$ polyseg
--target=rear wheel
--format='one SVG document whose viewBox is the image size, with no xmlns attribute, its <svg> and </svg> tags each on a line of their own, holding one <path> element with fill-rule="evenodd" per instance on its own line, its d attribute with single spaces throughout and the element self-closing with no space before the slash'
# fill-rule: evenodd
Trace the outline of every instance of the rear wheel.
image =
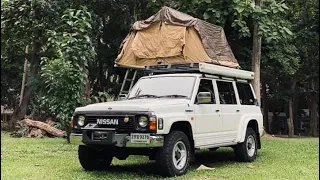
<svg viewBox="0 0 320 180">
<path fill-rule="evenodd" d="M 256 133 L 252 128 L 248 127 L 246 133 L 245 139 L 244 142 L 239 144 L 235 147 L 234 146 L 234 151 L 236 156 L 239 161 L 248 162 L 255 160 L 257 154 L 257 150 L 258 144 L 257 137 Z"/>
<path fill-rule="evenodd" d="M 78 152 L 78 157 L 81 165 L 84 169 L 89 171 L 98 170 L 103 170 L 107 169 L 110 165 L 112 161 L 113 157 L 113 153 L 109 153 L 102 150 L 104 149 L 95 149 L 91 147 L 84 145 L 79 145 Z"/>
<path fill-rule="evenodd" d="M 188 171 L 190 162 L 190 144 L 188 138 L 183 132 L 179 131 L 173 131 L 165 138 L 165 142 L 163 147 L 159 149 L 156 160 L 158 165 L 162 171 L 163 175 L 172 177 L 173 176 L 179 176 L 184 174 Z"/>
</svg>

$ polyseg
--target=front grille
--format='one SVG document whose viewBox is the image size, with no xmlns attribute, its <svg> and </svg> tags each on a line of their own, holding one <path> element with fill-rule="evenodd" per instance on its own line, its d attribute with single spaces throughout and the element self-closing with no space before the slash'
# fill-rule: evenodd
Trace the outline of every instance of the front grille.
<svg viewBox="0 0 320 180">
<path fill-rule="evenodd" d="M 86 123 L 92 123 L 96 124 L 97 123 L 97 119 L 118 119 L 118 125 L 106 124 L 99 124 L 98 127 L 101 128 L 115 128 L 117 130 L 134 130 L 135 128 L 134 123 L 135 117 L 133 116 L 129 116 L 129 120 L 128 122 L 124 122 L 124 120 L 125 116 L 98 116 L 94 115 L 96 116 L 86 116 Z"/>
</svg>

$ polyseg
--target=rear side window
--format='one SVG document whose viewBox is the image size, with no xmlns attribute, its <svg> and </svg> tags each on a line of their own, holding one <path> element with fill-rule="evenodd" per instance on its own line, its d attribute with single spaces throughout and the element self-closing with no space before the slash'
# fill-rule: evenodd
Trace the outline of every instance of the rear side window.
<svg viewBox="0 0 320 180">
<path fill-rule="evenodd" d="M 220 104 L 237 104 L 234 90 L 232 82 L 218 81 L 217 80 L 217 85 L 219 94 Z"/>
<path fill-rule="evenodd" d="M 237 82 L 236 84 L 239 95 L 239 99 L 241 104 L 244 105 L 254 105 L 255 103 L 255 101 L 252 90 L 249 84 L 245 83 L 241 83 Z"/>
</svg>

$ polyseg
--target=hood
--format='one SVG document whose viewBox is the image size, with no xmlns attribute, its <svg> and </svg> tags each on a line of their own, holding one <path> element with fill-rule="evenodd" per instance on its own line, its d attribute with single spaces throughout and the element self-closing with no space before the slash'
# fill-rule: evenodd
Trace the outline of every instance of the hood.
<svg viewBox="0 0 320 180">
<path fill-rule="evenodd" d="M 152 107 L 159 107 L 163 106 L 166 107 L 176 105 L 186 105 L 189 101 L 188 99 L 168 98 L 169 99 L 165 98 L 155 99 L 148 98 L 144 99 L 135 99 L 129 100 L 117 101 L 101 103 L 92 104 L 82 107 L 76 108 L 75 112 L 83 112 L 104 111 L 148 111 L 152 110 Z"/>
</svg>

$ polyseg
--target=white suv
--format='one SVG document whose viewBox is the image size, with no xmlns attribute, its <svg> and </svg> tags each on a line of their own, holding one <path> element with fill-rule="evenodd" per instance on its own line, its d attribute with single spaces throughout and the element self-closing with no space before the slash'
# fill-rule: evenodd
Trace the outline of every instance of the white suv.
<svg viewBox="0 0 320 180">
<path fill-rule="evenodd" d="M 75 109 L 73 120 L 73 136 L 81 133 L 83 145 L 79 145 L 78 155 L 80 163 L 85 170 L 96 170 L 107 169 L 114 156 L 123 161 L 130 155 L 145 155 L 156 161 L 164 176 L 177 176 L 185 174 L 188 170 L 190 162 L 194 156 L 195 150 L 207 148 L 214 150 L 220 147 L 232 147 L 238 159 L 242 161 L 252 161 L 256 158 L 257 150 L 261 148 L 260 136 L 263 130 L 262 115 L 251 86 L 250 81 L 253 76 L 252 72 L 203 63 L 180 69 L 179 66 L 149 69 L 150 71 L 159 74 L 141 77 L 130 91 L 126 99 L 121 101 L 93 104 Z"/>
</svg>

